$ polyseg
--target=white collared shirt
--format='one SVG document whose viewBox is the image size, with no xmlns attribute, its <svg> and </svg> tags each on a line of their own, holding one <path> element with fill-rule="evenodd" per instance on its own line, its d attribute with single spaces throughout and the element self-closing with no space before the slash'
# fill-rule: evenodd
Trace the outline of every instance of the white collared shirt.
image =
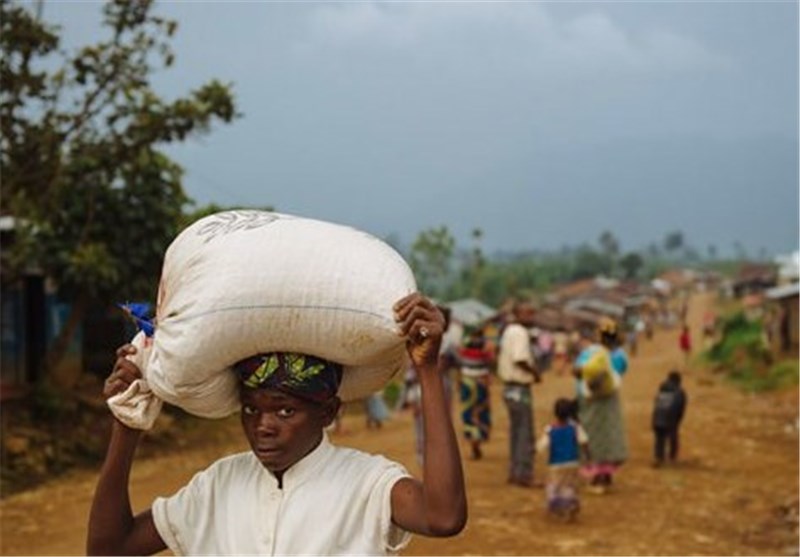
<svg viewBox="0 0 800 557">
<path fill-rule="evenodd" d="M 402 466 L 383 457 L 332 445 L 324 435 L 320 445 L 284 473 L 282 490 L 275 478 L 251 452 L 237 454 L 220 460 L 198 474 L 172 497 L 155 499 L 152 509 L 155 525 L 165 544 L 177 555 L 335 555 L 391 555 L 406 546 L 411 536 L 391 522 L 391 489 L 397 481 L 410 475 Z"/>
<path fill-rule="evenodd" d="M 530 344 L 530 336 L 528 330 L 521 324 L 513 322 L 507 325 L 501 337 L 497 371 L 499 378 L 505 382 L 513 382 L 523 384 L 529 384 L 533 382 L 533 374 L 520 368 L 516 362 L 525 362 L 532 368 L 534 364 Z"/>
</svg>

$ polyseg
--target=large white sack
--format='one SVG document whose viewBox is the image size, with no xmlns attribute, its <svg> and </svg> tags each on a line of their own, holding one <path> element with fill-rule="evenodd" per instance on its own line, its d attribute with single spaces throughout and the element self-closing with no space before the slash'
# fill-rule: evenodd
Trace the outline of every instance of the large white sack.
<svg viewBox="0 0 800 557">
<path fill-rule="evenodd" d="M 345 368 L 339 397 L 346 401 L 360 398 L 382 388 L 391 376 L 406 365 L 405 341 L 398 333 L 392 307 L 396 301 L 417 289 L 413 275 L 403 258 L 390 246 L 367 233 L 336 224 L 265 211 L 243 210 L 218 213 L 201 219 L 182 232 L 169 247 L 165 256 L 156 312 L 156 330 L 145 376 L 153 392 L 164 400 L 202 417 L 224 417 L 239 410 L 237 383 L 230 366 L 242 359 L 262 352 L 281 351 L 305 353 L 341 363 Z"/>
</svg>

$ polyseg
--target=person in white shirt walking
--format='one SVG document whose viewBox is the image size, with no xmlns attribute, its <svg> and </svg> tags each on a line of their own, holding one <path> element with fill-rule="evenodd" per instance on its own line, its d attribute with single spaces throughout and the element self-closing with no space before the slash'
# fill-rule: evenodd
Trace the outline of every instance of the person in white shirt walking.
<svg viewBox="0 0 800 557">
<path fill-rule="evenodd" d="M 141 431 L 131 429 L 115 419 L 107 455 L 100 475 L 89 518 L 87 549 L 89 555 L 150 555 L 168 548 L 175 554 L 239 555 L 244 554 L 392 554 L 406 545 L 411 533 L 432 536 L 453 536 L 462 530 L 467 520 L 467 508 L 461 460 L 438 369 L 439 348 L 444 322 L 442 315 L 428 299 L 415 292 L 398 302 L 394 307 L 401 335 L 406 336 L 409 355 L 419 374 L 425 418 L 425 454 L 422 481 L 412 478 L 402 466 L 382 457 L 331 445 L 323 429 L 332 423 L 341 403 L 336 395 L 342 372 L 340 365 L 307 355 L 280 353 L 260 354 L 234 365 L 240 380 L 241 422 L 252 451 L 219 459 L 171 497 L 156 499 L 151 508 L 133 516 L 128 491 L 129 475 Z M 142 372 L 127 358 L 136 349 L 127 344 L 119 349 L 115 366 L 103 393 L 108 397 L 125 390 Z"/>
</svg>

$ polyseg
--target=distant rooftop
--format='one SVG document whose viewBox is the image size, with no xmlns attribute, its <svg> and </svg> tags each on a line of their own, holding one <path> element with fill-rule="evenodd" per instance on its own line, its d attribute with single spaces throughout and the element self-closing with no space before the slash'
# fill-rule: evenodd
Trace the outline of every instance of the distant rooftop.
<svg viewBox="0 0 800 557">
<path fill-rule="evenodd" d="M 800 283 L 795 282 L 793 283 L 779 286 L 771 288 L 765 291 L 766 297 L 770 299 L 779 299 L 800 295 Z"/>
<path fill-rule="evenodd" d="M 793 253 L 776 256 L 774 260 L 779 267 L 779 278 L 782 280 L 798 280 L 800 277 L 800 250 Z"/>
</svg>

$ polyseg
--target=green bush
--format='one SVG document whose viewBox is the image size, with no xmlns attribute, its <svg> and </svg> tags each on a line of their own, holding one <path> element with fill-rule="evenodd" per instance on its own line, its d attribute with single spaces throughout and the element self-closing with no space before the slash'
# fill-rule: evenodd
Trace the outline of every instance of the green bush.
<svg viewBox="0 0 800 557">
<path fill-rule="evenodd" d="M 747 391 L 756 392 L 761 392 L 774 390 L 783 388 L 798 384 L 798 374 L 800 374 L 800 365 L 797 361 L 789 360 L 785 360 L 774 365 L 762 371 L 752 366 L 746 365 L 741 366 L 734 369 L 727 375 L 729 379 Z"/>
<path fill-rule="evenodd" d="M 776 388 L 781 388 L 796 385 L 800 382 L 800 363 L 796 360 L 785 360 L 776 364 L 770 368 L 769 375 L 772 381 L 774 381 Z"/>
<path fill-rule="evenodd" d="M 706 360 L 724 367 L 736 367 L 749 364 L 769 362 L 770 353 L 764 343 L 762 326 L 759 321 L 751 321 L 741 312 L 737 312 L 723 321 L 721 335 L 721 339 L 705 353 Z"/>
<path fill-rule="evenodd" d="M 713 347 L 704 353 L 704 358 L 719 370 L 723 371 L 730 380 L 746 390 L 757 392 L 782 388 L 798 383 L 798 362 L 791 360 L 783 361 L 771 366 L 772 355 L 764 341 L 762 324 L 756 320 L 750 320 L 740 311 L 724 319 L 721 329 L 721 338 Z"/>
</svg>

